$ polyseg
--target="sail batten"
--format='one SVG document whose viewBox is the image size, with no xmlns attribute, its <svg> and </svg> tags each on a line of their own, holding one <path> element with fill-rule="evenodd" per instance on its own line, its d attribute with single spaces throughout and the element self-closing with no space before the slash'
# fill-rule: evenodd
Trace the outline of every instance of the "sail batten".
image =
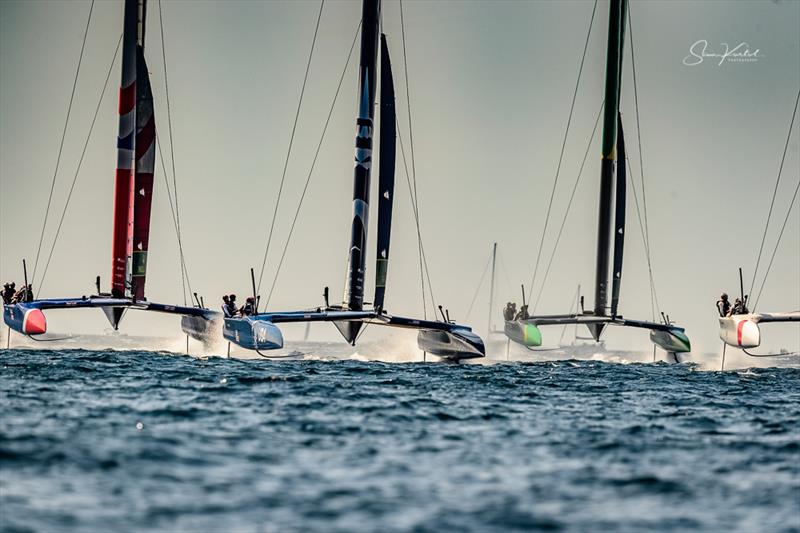
<svg viewBox="0 0 800 533">
<path fill-rule="evenodd" d="M 395 96 L 391 66 L 386 36 L 381 34 L 381 79 L 380 102 L 379 163 L 378 231 L 377 236 L 376 273 L 374 307 L 380 311 L 384 305 L 390 246 L 395 177 L 396 149 L 396 125 Z"/>
</svg>

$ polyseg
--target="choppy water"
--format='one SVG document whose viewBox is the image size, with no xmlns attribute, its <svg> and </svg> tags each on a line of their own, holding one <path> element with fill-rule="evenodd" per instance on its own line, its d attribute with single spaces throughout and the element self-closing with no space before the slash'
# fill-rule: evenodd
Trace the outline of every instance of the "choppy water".
<svg viewBox="0 0 800 533">
<path fill-rule="evenodd" d="M 501 363 L 492 365 L 396 364 L 355 361 L 247 361 L 213 358 L 206 360 L 152 352 L 31 351 L 0 351 L 0 527 L 5 531 L 309 531 L 503 531 L 507 530 L 632 531 L 800 531 L 800 370 L 790 368 L 701 373 L 692 365 L 640 364 L 625 365 L 594 362 Z"/>
</svg>

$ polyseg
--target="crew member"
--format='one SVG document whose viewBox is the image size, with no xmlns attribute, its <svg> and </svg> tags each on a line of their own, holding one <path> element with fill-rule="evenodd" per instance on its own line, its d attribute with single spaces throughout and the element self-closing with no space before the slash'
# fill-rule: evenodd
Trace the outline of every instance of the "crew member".
<svg viewBox="0 0 800 533">
<path fill-rule="evenodd" d="M 249 316 L 255 313 L 254 297 L 248 297 L 244 306 L 240 310 L 241 316 Z"/>
<path fill-rule="evenodd" d="M 503 313 L 504 318 L 506 321 L 510 321 L 514 320 L 516 313 L 515 305 L 508 301 Z"/>
<path fill-rule="evenodd" d="M 723 292 L 720 297 L 720 300 L 717 301 L 716 304 L 720 317 L 725 317 L 730 315 L 731 308 L 731 304 L 726 293 Z"/>
<path fill-rule="evenodd" d="M 2 295 L 3 303 L 7 305 L 11 303 L 14 295 L 16 291 L 15 290 L 15 282 L 8 282 L 3 284 L 3 288 Z"/>
<path fill-rule="evenodd" d="M 228 303 L 228 311 L 230 315 L 230 317 L 234 317 L 238 314 L 238 309 L 236 303 L 236 296 L 235 294 L 231 294 L 228 298 L 229 298 Z"/>
<path fill-rule="evenodd" d="M 230 302 L 229 297 L 228 295 L 224 295 L 222 299 L 223 299 L 223 301 L 222 310 L 225 317 L 226 318 L 232 318 L 232 316 L 230 312 Z"/>
<path fill-rule="evenodd" d="M 733 307 L 730 312 L 731 315 L 739 315 L 748 314 L 749 311 L 744 303 L 741 299 L 737 298 L 734 303 Z"/>
</svg>

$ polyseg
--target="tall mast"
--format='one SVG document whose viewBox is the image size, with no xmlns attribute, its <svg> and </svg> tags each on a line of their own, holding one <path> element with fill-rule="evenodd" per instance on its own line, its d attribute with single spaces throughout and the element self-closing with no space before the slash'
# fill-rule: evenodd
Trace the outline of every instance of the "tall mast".
<svg viewBox="0 0 800 533">
<path fill-rule="evenodd" d="M 139 0 L 125 0 L 124 9 L 123 48 L 121 82 L 119 97 L 119 123 L 117 147 L 118 157 L 115 185 L 112 251 L 112 294 L 117 297 L 127 296 L 130 279 L 132 249 L 134 144 L 136 124 L 136 57 L 137 31 L 139 12 Z"/>
<path fill-rule="evenodd" d="M 600 198 L 599 205 L 596 274 L 594 315 L 605 316 L 608 299 L 609 261 L 612 224 L 612 210 L 614 186 L 614 166 L 616 155 L 617 124 L 619 103 L 621 62 L 622 24 L 626 0 L 611 0 L 610 4 L 606 70 L 605 97 L 602 148 Z M 594 337 L 598 339 L 604 328 L 604 324 L 595 324 L 590 328 Z"/>
<path fill-rule="evenodd" d="M 496 255 L 497 249 L 497 244 L 496 241 L 493 245 L 492 252 L 491 277 L 490 282 L 489 309 L 487 331 L 487 340 L 492 331 L 491 323 L 494 311 L 494 302 L 495 280 Z"/>
<path fill-rule="evenodd" d="M 363 310 L 363 304 L 370 184 L 374 122 L 374 113 L 377 53 L 380 15 L 380 0 L 363 0 L 359 78 L 357 130 L 355 142 L 355 157 L 353 207 L 353 216 L 344 301 L 345 307 L 351 310 Z M 349 342 L 353 343 L 361 326 L 361 322 L 349 322 L 344 334 Z"/>
</svg>

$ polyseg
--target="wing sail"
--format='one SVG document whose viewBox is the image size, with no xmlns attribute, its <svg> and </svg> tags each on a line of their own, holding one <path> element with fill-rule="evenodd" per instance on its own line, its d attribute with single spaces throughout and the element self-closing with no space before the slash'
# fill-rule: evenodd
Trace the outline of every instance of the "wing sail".
<svg viewBox="0 0 800 533">
<path fill-rule="evenodd" d="M 396 126 L 395 97 L 392 72 L 386 37 L 382 33 L 381 38 L 381 83 L 380 102 L 381 106 L 379 144 L 380 149 L 379 168 L 379 201 L 376 266 L 376 282 L 374 304 L 375 310 L 381 310 L 384 304 L 390 245 L 395 177 L 396 149 Z"/>
<path fill-rule="evenodd" d="M 380 19 L 380 1 L 363 1 L 362 8 L 361 46 L 359 73 L 359 108 L 356 124 L 353 206 L 353 216 L 351 228 L 351 239 L 348 255 L 347 277 L 345 286 L 344 305 L 351 310 L 363 310 L 366 250 L 368 230 L 369 197 L 372 163 L 375 91 L 376 79 L 375 71 Z M 352 344 L 358 336 L 361 324 L 352 321 L 342 333 L 346 340 Z"/>
<path fill-rule="evenodd" d="M 143 46 L 137 46 L 137 89 L 136 116 L 135 167 L 133 211 L 133 225 L 131 291 L 133 298 L 139 300 L 144 299 L 151 216 L 156 139 L 153 99 L 147 66 L 144 56 Z"/>
<path fill-rule="evenodd" d="M 617 316 L 620 293 L 623 262 L 624 236 L 626 212 L 626 156 L 624 138 L 621 121 L 621 117 L 618 113 L 617 157 L 615 199 L 615 212 L 614 235 L 612 292 L 611 307 L 611 316 Z"/>
<path fill-rule="evenodd" d="M 138 14 L 138 2 L 134 0 L 126 0 L 124 9 L 123 48 L 121 82 L 119 94 L 119 122 L 117 146 L 117 167 L 115 181 L 112 250 L 112 292 L 115 297 L 123 297 L 128 295 L 130 267 L 130 259 L 132 248 L 132 234 L 133 196 L 134 146 L 136 131 L 137 70 L 136 65 L 136 49 Z"/>
</svg>

